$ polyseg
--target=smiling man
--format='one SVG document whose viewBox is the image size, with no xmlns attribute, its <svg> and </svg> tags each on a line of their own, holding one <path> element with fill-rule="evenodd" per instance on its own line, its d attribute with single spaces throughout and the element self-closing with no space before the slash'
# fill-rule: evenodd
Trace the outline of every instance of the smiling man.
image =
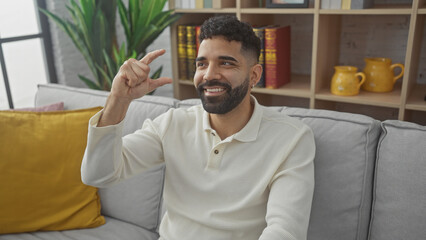
<svg viewBox="0 0 426 240">
<path fill-rule="evenodd" d="M 298 120 L 260 105 L 250 93 L 252 88 L 260 79 L 262 68 L 257 62 L 260 52 L 260 42 L 249 25 L 229 16 L 218 16 L 207 20 L 201 27 L 200 46 L 197 58 L 194 83 L 203 104 L 186 109 L 173 109 L 153 120 L 146 120 L 141 130 L 121 138 L 124 117 L 131 101 L 142 96 L 160 86 L 171 82 L 171 78 L 162 78 L 155 80 L 149 78 L 149 64 L 165 52 L 160 50 L 149 53 L 141 60 L 129 59 L 120 69 L 115 78 L 105 108 L 90 120 L 87 146 L 81 169 L 83 183 L 99 187 L 105 187 L 162 163 L 166 164 L 164 199 L 167 210 L 160 225 L 160 239 L 169 240 L 177 239 L 284 240 L 306 240 L 314 185 L 314 172 L 313 163 L 315 147 L 312 131 Z"/>
</svg>

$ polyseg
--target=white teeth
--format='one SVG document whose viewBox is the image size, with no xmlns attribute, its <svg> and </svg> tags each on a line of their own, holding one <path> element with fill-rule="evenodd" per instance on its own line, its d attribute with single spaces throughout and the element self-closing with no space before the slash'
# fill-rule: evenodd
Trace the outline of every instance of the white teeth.
<svg viewBox="0 0 426 240">
<path fill-rule="evenodd" d="M 208 92 L 219 92 L 224 90 L 221 88 L 215 88 L 213 89 L 204 89 Z"/>
</svg>

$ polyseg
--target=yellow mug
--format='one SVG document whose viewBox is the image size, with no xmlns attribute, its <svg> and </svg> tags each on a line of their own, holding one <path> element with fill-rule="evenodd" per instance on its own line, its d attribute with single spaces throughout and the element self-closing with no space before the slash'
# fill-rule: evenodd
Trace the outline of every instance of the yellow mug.
<svg viewBox="0 0 426 240">
<path fill-rule="evenodd" d="M 374 92 L 389 92 L 393 90 L 394 85 L 397 80 L 403 76 L 404 72 L 404 65 L 399 63 L 393 64 L 392 63 L 391 59 L 387 58 L 365 58 L 366 65 L 363 71 L 366 75 L 366 82 L 362 85 L 362 89 L 367 91 Z M 401 72 L 396 76 L 394 74 L 394 69 L 397 67 L 401 68 Z"/>
<path fill-rule="evenodd" d="M 343 96 L 351 96 L 359 94 L 360 87 L 364 83 L 366 79 L 365 74 L 361 72 L 357 72 L 358 68 L 353 66 L 335 66 L 335 72 L 332 78 L 331 83 L 331 87 L 330 89 L 332 94 Z"/>
</svg>

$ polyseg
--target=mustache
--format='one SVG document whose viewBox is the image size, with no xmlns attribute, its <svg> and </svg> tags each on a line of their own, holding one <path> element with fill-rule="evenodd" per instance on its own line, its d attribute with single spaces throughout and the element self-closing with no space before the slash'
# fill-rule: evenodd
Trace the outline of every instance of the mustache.
<svg viewBox="0 0 426 240">
<path fill-rule="evenodd" d="M 198 85 L 197 89 L 199 92 L 203 92 L 205 87 L 219 86 L 223 87 L 227 90 L 231 90 L 232 88 L 230 84 L 218 81 L 219 80 L 210 80 Z"/>
</svg>

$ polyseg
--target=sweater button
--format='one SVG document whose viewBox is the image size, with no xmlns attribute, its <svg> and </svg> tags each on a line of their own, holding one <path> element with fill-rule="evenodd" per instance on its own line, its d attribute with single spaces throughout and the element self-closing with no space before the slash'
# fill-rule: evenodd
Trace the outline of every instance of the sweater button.
<svg viewBox="0 0 426 240">
<path fill-rule="evenodd" d="M 215 150 L 214 153 L 217 154 L 220 152 L 217 150 Z"/>
</svg>

